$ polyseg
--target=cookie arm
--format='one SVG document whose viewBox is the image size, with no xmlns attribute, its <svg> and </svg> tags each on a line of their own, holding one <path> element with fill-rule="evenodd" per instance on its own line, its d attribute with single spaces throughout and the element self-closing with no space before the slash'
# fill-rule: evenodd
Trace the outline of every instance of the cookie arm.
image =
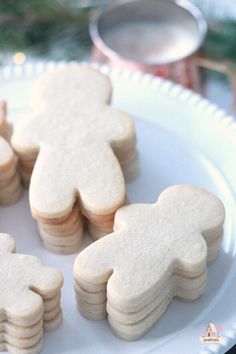
<svg viewBox="0 0 236 354">
<path fill-rule="evenodd" d="M 201 234 L 195 231 L 191 232 L 189 229 L 189 233 L 187 232 L 177 241 L 173 245 L 173 267 L 177 274 L 182 272 L 186 272 L 186 274 L 198 275 L 206 270 L 207 262 L 207 245 L 204 239 Z"/>
<path fill-rule="evenodd" d="M 40 144 L 41 137 L 46 126 L 46 117 L 42 114 L 36 114 L 32 113 L 32 114 L 26 117 L 25 119 L 21 120 L 15 124 L 13 134 L 11 140 L 12 145 L 15 151 L 20 155 L 29 155 L 33 154 L 34 155 L 39 152 Z"/>
<path fill-rule="evenodd" d="M 31 272 L 31 281 L 28 287 L 34 292 L 45 298 L 49 298 L 56 295 L 60 290 L 63 284 L 63 278 L 61 273 L 57 269 L 43 266 L 41 262 L 38 258 L 32 256 L 28 256 L 29 271 Z"/>
<path fill-rule="evenodd" d="M 116 152 L 117 148 L 118 150 L 124 146 L 129 146 L 135 143 L 136 139 L 134 123 L 130 116 L 127 114 L 118 110 L 118 109 L 107 106 L 101 113 L 101 119 L 103 128 L 105 129 L 105 133 L 108 141 Z"/>
<path fill-rule="evenodd" d="M 111 275 L 113 271 L 114 261 L 114 254 L 117 247 L 117 241 L 119 244 L 118 236 L 119 238 L 119 233 L 112 233 L 90 245 L 77 256 L 74 263 L 74 268 L 73 272 L 75 280 L 79 285 L 80 281 L 84 281 L 95 284 L 101 284 L 107 282 Z"/>
</svg>

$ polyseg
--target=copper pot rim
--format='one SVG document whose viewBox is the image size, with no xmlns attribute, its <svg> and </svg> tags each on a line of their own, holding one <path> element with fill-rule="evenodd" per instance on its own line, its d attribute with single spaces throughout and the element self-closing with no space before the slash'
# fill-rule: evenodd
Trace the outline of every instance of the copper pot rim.
<svg viewBox="0 0 236 354">
<path fill-rule="evenodd" d="M 150 63 L 140 60 L 133 60 L 127 57 L 122 56 L 116 51 L 110 48 L 104 41 L 101 36 L 99 32 L 99 24 L 103 16 L 105 16 L 110 11 L 114 11 L 117 7 L 122 6 L 126 4 L 138 2 L 143 0 L 120 0 L 108 5 L 102 10 L 98 11 L 92 18 L 89 25 L 89 32 L 92 40 L 96 48 L 104 55 L 110 60 L 115 62 L 126 63 L 131 66 L 145 69 L 146 68 L 154 68 L 159 67 L 164 65 L 168 65 L 175 64 L 179 62 L 190 58 L 194 56 L 198 51 L 202 45 L 205 39 L 207 32 L 208 27 L 207 22 L 204 16 L 198 7 L 189 1 L 187 0 L 157 0 L 166 2 L 168 1 L 184 10 L 188 11 L 190 15 L 192 15 L 193 19 L 197 22 L 199 30 L 199 37 L 195 47 L 186 54 L 179 56 L 176 60 L 162 61 L 154 63 Z"/>
</svg>

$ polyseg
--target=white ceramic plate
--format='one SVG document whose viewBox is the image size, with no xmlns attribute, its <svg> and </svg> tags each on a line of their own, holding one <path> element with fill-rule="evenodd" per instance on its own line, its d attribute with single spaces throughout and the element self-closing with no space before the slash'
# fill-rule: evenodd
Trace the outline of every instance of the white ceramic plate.
<svg viewBox="0 0 236 354">
<path fill-rule="evenodd" d="M 27 195 L 16 205 L 0 209 L 0 230 L 11 234 L 16 238 L 18 252 L 33 254 L 40 257 L 46 265 L 56 266 L 63 272 L 65 279 L 62 300 L 64 320 L 62 325 L 57 331 L 45 334 L 44 354 L 78 353 L 89 354 L 127 354 L 156 353 L 161 354 L 224 353 L 236 340 L 236 284 L 235 280 L 236 268 L 236 236 L 235 232 L 236 212 L 236 170 L 235 166 L 236 148 L 236 125 L 233 120 L 201 97 L 170 83 L 150 76 L 125 72 L 113 71 L 103 68 L 102 70 L 110 74 L 114 87 L 113 105 L 130 113 L 135 119 L 138 138 L 138 148 L 140 155 L 140 176 L 127 186 L 129 198 L 133 202 L 154 202 L 161 191 L 169 185 L 180 183 L 190 183 L 210 190 L 221 198 L 226 208 L 225 236 L 220 256 L 216 262 L 209 267 L 209 279 L 206 292 L 200 299 L 192 303 L 186 303 L 174 300 L 160 320 L 146 336 L 132 343 L 122 341 L 113 336 L 106 321 L 94 322 L 85 320 L 76 310 L 72 285 L 72 267 L 75 256 L 60 256 L 52 254 L 42 247 L 35 223 L 30 216 Z M 13 121 L 21 118 L 27 111 L 28 98 L 35 80 L 40 73 L 54 67 L 55 63 L 13 68 L 4 68 L 1 75 L 0 97 L 9 100 L 9 118 Z M 210 321 L 214 321 L 216 325 L 222 327 L 224 340 L 222 344 L 201 344 L 199 338 Z"/>
</svg>

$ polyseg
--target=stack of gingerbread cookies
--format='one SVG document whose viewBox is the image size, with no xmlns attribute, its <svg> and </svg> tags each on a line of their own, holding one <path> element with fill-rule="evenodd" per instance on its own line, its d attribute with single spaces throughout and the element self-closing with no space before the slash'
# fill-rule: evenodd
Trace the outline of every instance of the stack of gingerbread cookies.
<svg viewBox="0 0 236 354">
<path fill-rule="evenodd" d="M 199 188 L 187 185 L 181 185 L 168 188 L 160 196 L 157 202 L 153 205 L 145 204 L 128 205 L 121 208 L 116 212 L 114 227 L 115 232 L 89 246 L 77 256 L 74 267 L 74 285 L 78 307 L 82 315 L 91 320 L 104 319 L 108 314 L 108 320 L 112 330 L 119 337 L 126 340 L 134 340 L 142 336 L 150 329 L 166 310 L 173 297 L 186 301 L 192 301 L 198 298 L 205 290 L 207 279 L 207 261 L 211 261 L 215 258 L 219 251 L 223 233 L 224 213 L 224 208 L 219 199 L 212 194 Z"/>
<path fill-rule="evenodd" d="M 16 126 L 12 139 L 12 143 L 20 159 L 20 167 L 23 177 L 29 180 L 33 168 L 29 190 L 32 215 L 37 221 L 41 237 L 46 248 L 59 253 L 72 253 L 77 251 L 82 242 L 85 223 L 95 240 L 112 231 L 114 216 L 117 209 L 126 203 L 125 184 L 123 172 L 130 178 L 135 175 L 137 155 L 135 146 L 136 142 L 134 123 L 128 115 L 109 106 L 112 88 L 109 78 L 98 71 L 87 66 L 74 64 L 43 75 L 36 85 L 32 106 L 32 114 Z"/>
<path fill-rule="evenodd" d="M 21 195 L 22 191 L 21 183 L 19 175 L 17 171 L 17 161 L 13 151 L 10 145 L 6 139 L 9 131 L 8 126 L 6 119 L 6 102 L 0 100 L 0 205 L 8 205 L 13 203 L 17 201 Z"/>
<path fill-rule="evenodd" d="M 62 217 L 48 218 L 35 213 L 33 215 L 37 221 L 40 234 L 43 241 L 44 246 L 49 250 L 56 253 L 67 254 L 73 253 L 77 251 L 81 245 L 83 238 L 84 229 L 82 216 L 77 206 L 74 206 L 71 212 Z"/>
<path fill-rule="evenodd" d="M 60 294 L 63 283 L 63 279 L 61 273 L 55 269 L 44 267 L 36 257 L 18 254 L 14 254 L 15 250 L 15 242 L 11 236 L 4 234 L 0 234 L 0 288 L 5 290 L 0 292 L 0 350 L 7 350 L 12 353 L 17 354 L 35 354 L 39 353 L 42 347 L 44 330 L 54 330 L 61 324 L 62 316 L 60 305 Z"/>
</svg>

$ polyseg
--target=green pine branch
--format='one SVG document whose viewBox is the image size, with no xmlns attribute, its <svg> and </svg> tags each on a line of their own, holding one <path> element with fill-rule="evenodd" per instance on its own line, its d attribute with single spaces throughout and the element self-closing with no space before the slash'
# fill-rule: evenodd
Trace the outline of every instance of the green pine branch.
<svg viewBox="0 0 236 354">
<path fill-rule="evenodd" d="M 230 20 L 227 20 L 219 22 L 209 22 L 209 29 L 206 40 L 203 47 L 203 54 L 207 57 L 219 60 L 227 60 L 236 62 L 236 21 Z"/>
<path fill-rule="evenodd" d="M 82 8 L 70 6 L 70 1 L 48 0 L 21 0 L 19 1 L 11 0 L 0 1 L 0 48 L 3 50 L 31 50 L 43 54 L 49 52 L 51 47 L 64 45 L 68 58 L 73 59 L 83 48 L 87 48 L 91 44 L 88 32 L 88 27 L 90 8 Z M 69 53 L 67 48 L 71 48 Z"/>
</svg>

